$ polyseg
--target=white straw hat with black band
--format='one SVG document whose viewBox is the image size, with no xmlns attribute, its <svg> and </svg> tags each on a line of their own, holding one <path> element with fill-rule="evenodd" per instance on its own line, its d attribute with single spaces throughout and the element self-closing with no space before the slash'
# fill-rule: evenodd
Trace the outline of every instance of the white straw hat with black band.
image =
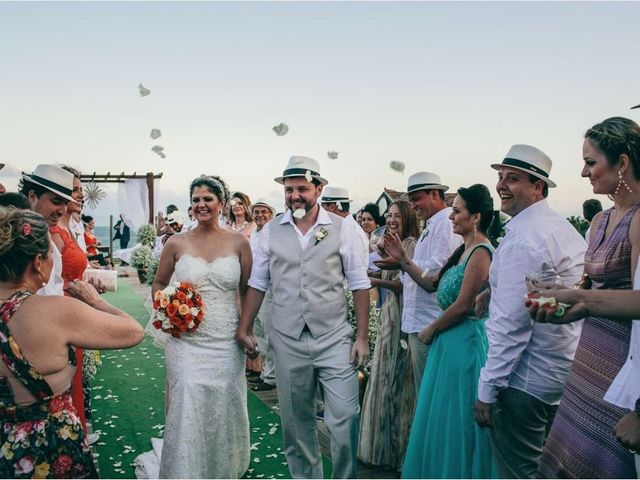
<svg viewBox="0 0 640 480">
<path fill-rule="evenodd" d="M 272 206 L 265 200 L 260 199 L 251 205 L 250 204 L 249 210 L 253 216 L 253 212 L 254 208 L 259 206 L 264 207 L 270 210 L 273 216 L 277 213 L 274 207 Z"/>
<path fill-rule="evenodd" d="M 418 172 L 411 175 L 408 180 L 407 193 L 411 193 L 415 191 L 424 190 L 441 190 L 444 192 L 450 188 L 442 184 L 439 175 L 429 172 Z"/>
<path fill-rule="evenodd" d="M 39 164 L 31 174 L 23 173 L 23 180 L 42 187 L 63 198 L 75 203 L 80 203 L 72 198 L 74 175 L 60 167 L 55 165 L 45 164 Z"/>
<path fill-rule="evenodd" d="M 552 160 L 543 152 L 537 148 L 526 144 L 515 144 L 509 150 L 501 164 L 493 164 L 490 166 L 496 170 L 502 167 L 508 167 L 520 170 L 530 174 L 544 181 L 552 188 L 557 186 L 549 177 L 552 166 Z"/>
<path fill-rule="evenodd" d="M 323 203 L 333 203 L 344 202 L 351 203 L 353 200 L 349 198 L 349 194 L 347 189 L 342 187 L 328 185 L 323 189 L 323 193 L 320 202 Z"/>
<path fill-rule="evenodd" d="M 284 184 L 284 179 L 294 177 L 304 177 L 308 179 L 313 178 L 317 179 L 322 185 L 327 185 L 328 181 L 321 176 L 318 162 L 312 158 L 301 156 L 292 156 L 284 170 L 282 176 L 278 177 L 274 179 L 277 183 Z"/>
</svg>

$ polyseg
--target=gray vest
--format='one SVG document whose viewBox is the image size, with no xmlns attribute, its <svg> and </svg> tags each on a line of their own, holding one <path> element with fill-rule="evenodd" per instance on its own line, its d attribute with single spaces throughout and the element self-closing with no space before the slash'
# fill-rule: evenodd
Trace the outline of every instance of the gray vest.
<svg viewBox="0 0 640 480">
<path fill-rule="evenodd" d="M 316 232 L 323 227 L 328 231 L 328 235 L 317 244 L 314 236 L 310 239 L 306 249 L 302 249 L 296 232 L 290 223 L 281 224 L 277 221 L 271 223 L 269 239 L 272 306 L 271 325 L 280 332 L 294 338 L 299 338 L 306 324 L 314 338 L 325 334 L 339 327 L 346 322 L 347 310 L 343 284 L 345 278 L 340 251 L 340 236 L 343 220 L 339 216 L 329 213 L 332 224 L 321 226 Z"/>
</svg>

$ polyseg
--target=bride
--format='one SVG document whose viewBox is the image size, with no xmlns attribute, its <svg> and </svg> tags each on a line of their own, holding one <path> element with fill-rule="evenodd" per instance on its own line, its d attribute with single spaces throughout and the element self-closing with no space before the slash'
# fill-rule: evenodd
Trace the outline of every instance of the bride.
<svg viewBox="0 0 640 480">
<path fill-rule="evenodd" d="M 167 334 L 165 360 L 167 377 L 165 402 L 166 420 L 159 471 L 159 478 L 240 478 L 249 466 L 249 430 L 244 369 L 246 358 L 234 338 L 239 316 L 238 305 L 245 293 L 252 264 L 252 256 L 248 240 L 242 235 L 219 228 L 218 218 L 228 196 L 226 185 L 217 177 L 201 175 L 192 182 L 190 188 L 191 204 L 198 226 L 182 234 L 172 236 L 164 247 L 152 289 L 152 294 L 168 285 L 174 270 L 176 281 L 192 283 L 201 295 L 205 305 L 205 318 L 196 331 L 174 338 Z"/>
</svg>

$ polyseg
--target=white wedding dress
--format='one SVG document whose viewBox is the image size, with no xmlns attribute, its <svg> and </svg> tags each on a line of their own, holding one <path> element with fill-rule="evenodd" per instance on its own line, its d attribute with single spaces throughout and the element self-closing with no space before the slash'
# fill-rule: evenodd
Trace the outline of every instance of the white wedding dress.
<svg viewBox="0 0 640 480">
<path fill-rule="evenodd" d="M 203 298 L 205 309 L 204 319 L 196 331 L 178 338 L 168 337 L 165 349 L 166 379 L 166 421 L 159 465 L 159 478 L 240 478 L 248 468 L 250 459 L 249 426 L 247 407 L 244 354 L 234 338 L 239 318 L 237 292 L 240 276 L 240 266 L 238 256 L 220 257 L 211 262 L 188 255 L 182 255 L 175 267 L 176 281 L 192 283 Z M 154 478 L 157 474 L 157 455 L 150 451 L 136 458 L 136 475 L 140 478 Z"/>
</svg>

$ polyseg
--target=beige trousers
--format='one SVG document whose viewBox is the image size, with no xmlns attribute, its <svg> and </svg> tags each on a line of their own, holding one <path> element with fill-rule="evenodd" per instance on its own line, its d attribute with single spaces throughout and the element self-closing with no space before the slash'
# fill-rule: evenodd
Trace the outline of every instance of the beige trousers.
<svg viewBox="0 0 640 480">
<path fill-rule="evenodd" d="M 313 338 L 309 331 L 303 331 L 300 339 L 292 338 L 272 328 L 270 338 L 275 355 L 277 390 L 283 430 L 284 451 L 292 478 L 323 478 L 322 460 L 317 438 L 314 400 L 318 384 L 322 386 L 324 397 L 324 422 L 331 434 L 331 452 L 334 478 L 355 478 L 357 462 L 356 457 L 359 422 L 358 382 L 355 365 L 349 362 L 353 332 L 350 326 L 346 324 L 318 338 Z"/>
</svg>

